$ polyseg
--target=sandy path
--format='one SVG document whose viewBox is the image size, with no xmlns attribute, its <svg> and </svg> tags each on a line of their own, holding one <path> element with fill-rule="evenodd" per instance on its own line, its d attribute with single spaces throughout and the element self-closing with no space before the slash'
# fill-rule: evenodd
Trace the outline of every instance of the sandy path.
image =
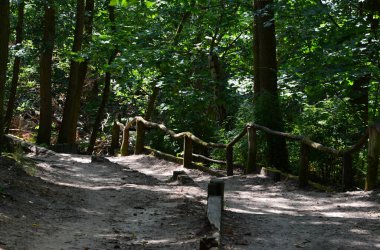
<svg viewBox="0 0 380 250">
<path fill-rule="evenodd" d="M 326 193 L 314 191 L 304 191 L 297 189 L 293 183 L 281 182 L 273 184 L 262 176 L 249 176 L 245 178 L 234 177 L 227 180 L 227 209 L 226 220 L 230 227 L 225 234 L 227 238 L 236 239 L 226 243 L 228 249 L 252 249 L 252 245 L 256 249 L 294 249 L 298 248 L 313 249 L 380 249 L 380 192 L 368 192 Z"/>
<path fill-rule="evenodd" d="M 181 166 L 148 156 L 136 156 L 108 158 L 115 163 L 102 162 L 90 163 L 90 158 L 85 156 L 73 156 L 58 155 L 42 157 L 32 157 L 38 161 L 39 170 L 36 177 L 12 184 L 5 191 L 6 195 L 0 204 L 0 249 L 197 249 L 201 232 L 205 230 L 205 208 L 206 188 L 211 176 L 195 170 L 185 170 L 198 186 L 184 186 L 165 182 L 172 174 L 173 170 L 183 170 Z M 288 181 L 274 183 L 265 176 L 237 176 L 225 178 L 226 193 L 223 237 L 224 249 L 355 249 L 380 249 L 380 192 L 371 192 L 324 193 L 311 190 L 304 191 L 297 188 L 295 183 Z"/>
<path fill-rule="evenodd" d="M 31 186 L 21 190 L 21 183 L 12 187 L 7 190 L 13 198 L 2 205 L 2 201 L 0 205 L 0 249 L 143 249 L 197 249 L 201 233 L 206 230 L 205 217 L 205 207 L 200 201 L 203 193 L 187 191 L 187 187 L 163 182 L 155 178 L 125 167 L 109 162 L 102 162 L 90 163 L 90 158 L 85 156 L 74 156 L 56 155 L 43 157 L 33 157 L 38 163 L 38 178 L 31 179 L 37 186 Z M 161 162 L 154 158 L 147 158 L 150 166 Z M 44 194 L 39 186 L 45 186 Z M 147 167 L 135 162 L 136 166 Z M 32 194 L 28 188 L 35 190 Z M 18 215 L 14 214 L 17 209 Z M 32 183 L 28 181 L 25 185 Z"/>
<path fill-rule="evenodd" d="M 226 187 L 225 198 L 226 209 L 224 221 L 224 249 L 277 249 L 281 250 L 302 248 L 309 249 L 380 249 L 380 192 L 366 192 L 326 193 L 311 190 L 307 191 L 299 190 L 294 182 L 288 181 L 273 183 L 270 179 L 260 175 L 251 175 L 247 176 L 237 176 L 224 178 Z M 169 169 L 161 164 L 138 170 L 150 175 L 164 178 L 171 173 L 173 165 Z M 185 170 L 205 192 L 210 177 L 193 170 Z M 146 156 L 133 156 L 125 158 L 113 158 L 121 164 L 132 164 L 132 168 L 136 169 L 130 161 L 146 161 Z"/>
</svg>

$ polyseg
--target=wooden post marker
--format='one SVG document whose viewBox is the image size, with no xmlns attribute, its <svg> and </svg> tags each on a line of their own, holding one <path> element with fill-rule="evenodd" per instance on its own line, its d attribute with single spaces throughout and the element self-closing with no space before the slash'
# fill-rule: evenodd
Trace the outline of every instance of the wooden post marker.
<svg viewBox="0 0 380 250">
<path fill-rule="evenodd" d="M 225 209 L 224 208 L 224 189 L 225 185 L 223 180 L 217 179 L 211 179 L 209 184 L 208 185 L 208 197 L 213 196 L 220 196 L 221 198 L 222 205 L 221 210 Z"/>
<path fill-rule="evenodd" d="M 183 167 L 186 168 L 192 168 L 192 150 L 193 152 L 192 145 L 192 140 L 188 136 L 184 136 L 184 152 Z"/>
<path fill-rule="evenodd" d="M 200 250 L 207 249 L 221 249 L 222 214 L 224 203 L 224 181 L 217 179 L 212 179 L 208 185 L 207 213 L 207 217 L 210 223 L 215 229 L 215 230 L 211 236 L 207 236 L 201 239 L 200 244 Z"/>
</svg>

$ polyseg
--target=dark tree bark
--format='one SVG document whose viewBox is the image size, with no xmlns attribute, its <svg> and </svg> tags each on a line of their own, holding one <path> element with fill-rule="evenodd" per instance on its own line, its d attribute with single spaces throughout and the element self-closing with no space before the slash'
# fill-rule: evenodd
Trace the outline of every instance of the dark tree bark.
<svg viewBox="0 0 380 250">
<path fill-rule="evenodd" d="M 363 124 L 368 125 L 368 109 L 369 95 L 368 90 L 371 77 L 370 75 L 365 75 L 355 80 L 352 87 L 351 88 L 350 96 L 352 105 L 354 106 L 356 112 L 357 111 L 363 123 Z"/>
<path fill-rule="evenodd" d="M 367 74 L 355 79 L 350 94 L 351 102 L 355 108 L 359 113 L 362 120 L 365 125 L 368 125 L 369 121 L 369 115 L 368 111 L 369 101 L 369 87 L 371 80 L 373 76 L 371 74 Z M 376 39 L 378 38 L 379 18 L 374 17 L 380 14 L 380 0 L 366 0 L 359 3 L 359 12 L 360 16 L 367 17 L 370 24 L 371 31 Z M 378 51 L 373 51 L 370 56 L 370 60 L 376 64 L 380 67 L 380 60 Z M 374 103 L 376 107 L 379 103 Z"/>
<path fill-rule="evenodd" d="M 209 64 L 211 76 L 215 83 L 214 90 L 214 96 L 217 114 L 217 119 L 220 125 L 223 125 L 227 118 L 227 111 L 225 103 L 225 98 L 224 94 L 226 86 L 226 77 L 221 64 L 219 58 L 218 54 L 217 54 L 213 52 L 213 53 L 209 55 Z"/>
<path fill-rule="evenodd" d="M 88 61 L 80 63 L 72 59 L 70 67 L 69 86 L 66 98 L 63 114 L 62 126 L 59 132 L 58 143 L 65 143 L 74 144 L 76 141 L 76 131 L 80 110 L 80 103 L 83 87 L 84 80 L 86 75 Z M 93 0 L 86 1 L 86 6 L 84 0 L 78 0 L 77 3 L 76 24 L 73 47 L 72 51 L 76 53 L 81 51 L 83 41 L 87 42 L 91 39 L 94 4 Z M 84 34 L 84 29 L 86 29 L 86 34 Z"/>
<path fill-rule="evenodd" d="M 55 33 L 55 12 L 54 3 L 50 2 L 50 4 L 46 4 L 45 8 L 44 21 L 44 25 L 43 46 L 40 61 L 40 117 L 38 133 L 37 138 L 37 143 L 42 143 L 50 145 L 52 126 L 52 118 L 53 114 L 52 105 L 52 87 L 51 83 L 52 73 L 52 61 L 54 45 Z"/>
<path fill-rule="evenodd" d="M 93 129 L 90 138 L 89 145 L 87 149 L 87 154 L 92 154 L 93 151 L 95 146 L 97 135 L 103 118 L 105 113 L 106 107 L 109 97 L 110 93 L 111 81 L 111 72 L 107 71 L 105 74 L 105 83 L 104 88 L 102 94 L 102 98 L 93 127 Z M 112 29 L 114 33 L 115 31 L 115 8 L 111 6 L 109 8 L 109 18 L 112 25 Z M 116 57 L 118 51 L 119 50 L 115 49 L 110 57 L 108 61 L 108 65 L 112 64 L 112 63 Z"/>
<path fill-rule="evenodd" d="M 154 86 L 153 89 L 153 91 L 149 98 L 148 105 L 148 106 L 145 113 L 144 119 L 150 121 L 152 117 L 155 108 L 155 104 L 160 91 L 160 88 L 156 86 Z"/>
<path fill-rule="evenodd" d="M 275 26 L 274 19 L 273 0 L 254 0 L 254 9 L 255 13 L 254 20 L 254 78 L 255 104 L 255 117 L 257 122 L 274 130 L 283 131 L 283 124 L 278 95 L 277 86 L 277 70 L 276 47 Z M 279 169 L 285 170 L 289 170 L 289 164 L 288 153 L 285 139 L 267 134 L 268 158 L 269 164 Z"/>
<path fill-rule="evenodd" d="M 2 148 L 4 131 L 4 96 L 6 80 L 7 65 L 8 59 L 9 47 L 8 47 L 10 31 L 10 7 L 9 0 L 0 0 L 0 153 L 2 152 Z"/>
<path fill-rule="evenodd" d="M 17 90 L 19 79 L 20 68 L 21 62 L 21 57 L 16 55 L 14 60 L 13 67 L 13 72 L 10 92 L 9 95 L 6 114 L 5 117 L 5 133 L 8 133 L 13 116 L 13 113 L 15 105 Z M 16 42 L 17 46 L 21 46 L 23 38 L 23 28 L 24 16 L 25 4 L 24 0 L 20 0 L 19 2 L 18 0 L 18 17 L 16 29 Z"/>
</svg>

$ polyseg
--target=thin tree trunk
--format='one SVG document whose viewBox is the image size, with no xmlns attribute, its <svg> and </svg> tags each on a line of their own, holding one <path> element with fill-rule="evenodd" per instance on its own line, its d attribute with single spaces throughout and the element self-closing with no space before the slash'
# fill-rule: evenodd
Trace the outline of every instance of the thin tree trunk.
<svg viewBox="0 0 380 250">
<path fill-rule="evenodd" d="M 371 76 L 369 75 L 365 75 L 355 80 L 351 89 L 350 98 L 351 96 L 351 102 L 354 107 L 355 107 L 355 110 L 359 112 L 359 115 L 363 123 L 367 126 L 369 121 L 368 118 L 368 106 L 369 98 L 368 89 L 371 78 Z"/>
<path fill-rule="evenodd" d="M 111 79 L 111 74 L 110 72 L 106 72 L 105 77 L 105 83 L 102 95 L 102 98 L 101 103 L 98 109 L 97 115 L 94 123 L 93 130 L 90 137 L 89 145 L 87 151 L 88 154 L 92 154 L 92 153 L 94 149 L 98 132 L 105 113 L 106 106 L 109 98 L 110 93 Z M 113 53 L 115 54 L 110 58 L 109 63 L 110 64 L 114 59 L 117 53 Z"/>
<path fill-rule="evenodd" d="M 80 102 L 82 87 L 79 80 L 80 70 L 80 63 L 72 59 L 70 66 L 69 85 L 65 103 L 64 107 L 62 124 L 59 133 L 58 139 L 58 143 L 67 143 L 74 144 L 76 141 L 76 132 L 77 120 L 79 116 Z M 76 23 L 74 41 L 72 51 L 77 54 L 82 48 L 83 35 L 85 16 L 85 0 L 77 0 Z"/>
<path fill-rule="evenodd" d="M 17 89 L 18 85 L 20 68 L 21 62 L 21 57 L 16 55 L 14 60 L 13 67 L 13 72 L 10 92 L 8 100 L 7 109 L 5 119 L 5 133 L 8 133 L 12 119 L 15 105 Z M 24 16 L 25 4 L 24 0 L 20 0 L 18 3 L 18 17 L 16 29 L 16 42 L 17 46 L 21 46 L 23 38 L 23 28 Z"/>
<path fill-rule="evenodd" d="M 9 0 L 0 0 L 0 154 L 2 151 L 3 140 L 4 130 L 4 93 L 6 81 L 6 77 L 8 57 L 9 47 L 8 48 L 9 41 L 10 29 L 9 24 L 10 26 L 10 7 Z"/>
<path fill-rule="evenodd" d="M 367 175 L 366 176 L 365 190 L 368 191 L 372 190 L 377 187 L 378 181 L 379 170 L 380 156 L 380 125 L 378 124 L 374 124 L 376 125 L 370 127 L 369 130 L 368 157 Z"/>
<path fill-rule="evenodd" d="M 154 85 L 152 94 L 149 98 L 149 100 L 147 110 L 146 110 L 144 119 L 150 121 L 152 117 L 155 108 L 155 104 L 160 91 L 160 88 Z"/>
<path fill-rule="evenodd" d="M 254 22 L 254 54 L 256 58 L 254 60 L 254 70 L 254 87 L 256 99 L 255 116 L 257 122 L 272 129 L 276 130 L 283 131 L 283 124 L 278 95 L 277 86 L 277 69 L 276 48 L 275 25 L 274 21 L 273 0 L 254 0 L 254 7 L 255 13 Z M 279 169 L 285 170 L 289 170 L 289 164 L 288 153 L 285 139 L 283 138 L 267 135 L 268 155 L 269 164 Z"/>
<path fill-rule="evenodd" d="M 37 143 L 42 143 L 50 145 L 51 134 L 52 128 L 52 118 L 53 114 L 52 105 L 52 87 L 51 83 L 52 73 L 52 61 L 54 45 L 55 33 L 55 11 L 54 4 L 55 3 L 51 2 L 45 6 L 44 27 L 43 45 L 40 62 L 40 119 L 37 139 Z"/>
<path fill-rule="evenodd" d="M 223 125 L 227 118 L 227 111 L 223 94 L 225 90 L 226 81 L 225 74 L 223 70 L 220 62 L 219 57 L 215 52 L 211 52 L 213 53 L 209 55 L 209 64 L 211 76 L 215 83 L 214 90 L 214 96 L 217 113 L 217 119 L 220 125 Z"/>
<path fill-rule="evenodd" d="M 87 154 L 92 154 L 95 146 L 97 136 L 100 126 L 102 119 L 103 119 L 107 103 L 109 98 L 111 86 L 111 74 L 108 70 L 105 75 L 105 83 L 102 95 L 102 99 L 97 114 L 93 127 L 93 129 L 90 138 L 89 145 L 87 149 Z M 109 18 L 112 25 L 112 29 L 114 33 L 115 31 L 115 12 L 114 14 L 115 8 L 111 6 L 109 8 Z M 112 64 L 112 63 L 116 57 L 118 51 L 119 50 L 115 49 L 112 54 L 110 58 L 109 57 L 108 65 Z"/>
</svg>

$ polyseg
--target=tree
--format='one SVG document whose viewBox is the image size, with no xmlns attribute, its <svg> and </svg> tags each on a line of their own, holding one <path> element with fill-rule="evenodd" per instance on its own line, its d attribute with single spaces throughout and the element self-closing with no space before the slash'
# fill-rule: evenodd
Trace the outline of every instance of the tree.
<svg viewBox="0 0 380 250">
<path fill-rule="evenodd" d="M 50 145 L 52 126 L 52 118 L 53 114 L 52 107 L 52 86 L 51 82 L 52 76 L 52 59 L 54 46 L 55 32 L 55 12 L 54 3 L 55 2 L 51 1 L 46 3 L 44 9 L 45 12 L 44 17 L 44 29 L 42 49 L 40 61 L 40 117 L 38 133 L 37 139 L 37 143 L 42 143 Z"/>
<path fill-rule="evenodd" d="M 6 79 L 7 70 L 8 54 L 9 49 L 8 47 L 10 31 L 10 5 L 9 0 L 1 0 L 0 3 L 0 28 L 1 26 L 0 33 L 0 71 L 0 154 L 2 151 L 2 146 L 4 131 L 4 98 Z"/>
<path fill-rule="evenodd" d="M 8 133 L 12 119 L 16 98 L 17 89 L 19 81 L 19 77 L 21 62 L 21 56 L 16 54 L 13 64 L 13 72 L 10 92 L 9 94 L 6 114 L 4 124 L 5 122 L 5 133 Z M 23 38 L 23 27 L 24 17 L 25 1 L 21 0 L 17 2 L 18 4 L 18 14 L 16 30 L 16 45 L 17 45 L 20 50 Z"/>
<path fill-rule="evenodd" d="M 87 70 L 88 60 L 81 58 L 77 55 L 79 58 L 71 60 L 70 68 L 69 85 L 66 98 L 63 115 L 62 126 L 59 132 L 58 143 L 65 143 L 74 144 L 76 141 L 76 131 L 80 110 L 80 102 L 82 94 L 83 86 Z M 86 4 L 84 0 L 78 0 L 77 5 L 76 20 L 75 33 L 73 47 L 72 51 L 77 54 L 81 51 L 83 41 L 87 42 L 91 39 L 94 4 L 93 0 L 86 0 Z M 86 33 L 84 35 L 84 29 Z"/>
<path fill-rule="evenodd" d="M 254 3 L 254 81 L 255 107 L 255 114 L 256 122 L 275 130 L 283 131 L 283 124 L 278 95 L 277 78 L 276 38 L 275 33 L 274 13 L 273 6 L 273 0 L 255 0 Z M 267 134 L 268 157 L 269 164 L 279 169 L 289 170 L 289 162 L 287 148 L 285 139 L 268 135 Z"/>
<path fill-rule="evenodd" d="M 105 74 L 105 78 L 104 80 L 105 82 L 101 101 L 95 120 L 90 138 L 89 145 L 87 149 L 87 154 L 91 154 L 94 150 L 95 145 L 97 136 L 102 119 L 103 119 L 107 103 L 109 98 L 111 87 L 111 77 L 110 66 L 113 62 L 117 54 L 118 50 L 119 49 L 115 48 L 110 57 L 108 61 L 108 69 Z M 109 18 L 111 23 L 112 33 L 115 33 L 115 9 L 113 6 L 109 6 Z"/>
</svg>

